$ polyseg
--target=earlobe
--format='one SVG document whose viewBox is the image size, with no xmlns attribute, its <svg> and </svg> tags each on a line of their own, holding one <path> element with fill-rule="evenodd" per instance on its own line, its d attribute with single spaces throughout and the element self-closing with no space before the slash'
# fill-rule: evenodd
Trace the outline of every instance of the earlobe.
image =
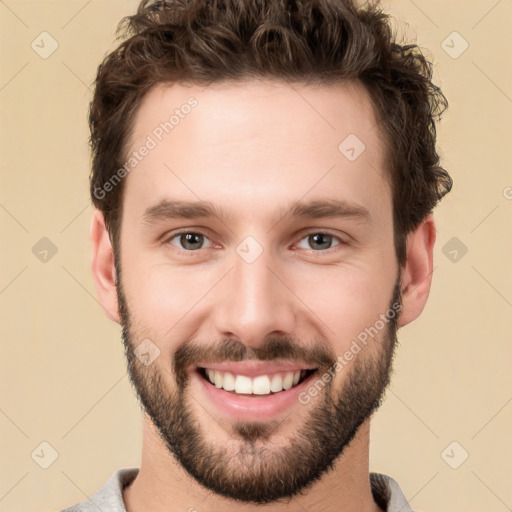
<svg viewBox="0 0 512 512">
<path fill-rule="evenodd" d="M 108 231 L 105 226 L 103 214 L 100 210 L 95 209 L 91 220 L 90 231 L 89 235 L 90 239 L 92 252 L 91 259 L 91 268 L 93 277 L 100 302 L 108 318 L 120 324 L 120 317 L 118 307 L 116 284 L 116 271 L 114 261 L 114 254 Z"/>
<path fill-rule="evenodd" d="M 407 257 L 406 262 L 402 270 L 402 308 L 399 320 L 399 327 L 404 326 L 413 321 L 420 315 L 426 304 L 429 294 L 432 279 L 433 265 L 433 253 L 436 237 L 436 232 L 434 219 L 432 214 L 429 214 L 413 232 L 409 233 L 407 240 Z"/>
</svg>

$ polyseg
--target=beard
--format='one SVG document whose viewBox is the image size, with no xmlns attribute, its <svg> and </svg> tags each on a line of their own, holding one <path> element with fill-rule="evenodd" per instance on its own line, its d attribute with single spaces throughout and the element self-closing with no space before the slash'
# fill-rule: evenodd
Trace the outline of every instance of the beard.
<svg viewBox="0 0 512 512">
<path fill-rule="evenodd" d="M 320 380 L 323 374 L 334 367 L 338 360 L 334 351 L 326 346 L 325 342 L 306 346 L 289 337 L 272 337 L 256 348 L 248 347 L 238 340 L 228 339 L 215 343 L 197 344 L 189 340 L 179 346 L 172 358 L 172 368 L 159 369 L 157 363 L 146 366 L 139 361 L 134 351 L 141 338 L 133 327 L 134 323 L 121 283 L 120 263 L 116 259 L 118 303 L 129 376 L 143 410 L 155 427 L 162 441 L 178 463 L 201 485 L 219 495 L 241 502 L 263 504 L 296 495 L 318 480 L 324 474 L 334 469 L 336 463 L 361 426 L 380 406 L 392 372 L 392 362 L 397 339 L 399 309 L 395 311 L 396 305 L 401 303 L 400 272 L 396 281 L 389 309 L 396 313 L 379 333 L 368 342 L 341 371 L 343 378 L 339 383 L 333 378 L 326 384 Z M 324 388 L 319 391 L 315 402 L 296 404 L 290 415 L 299 407 L 305 418 L 300 427 L 285 436 L 278 429 L 285 420 L 259 422 L 237 421 L 221 424 L 231 437 L 228 442 L 215 443 L 207 423 L 199 419 L 194 411 L 194 402 L 199 402 L 191 393 L 189 368 L 200 362 L 241 361 L 250 359 L 264 361 L 283 359 L 304 361 L 318 369 L 310 378 L 310 385 L 320 382 Z M 164 371 L 173 376 L 176 384 L 172 390 L 166 383 Z M 138 320 L 137 326 L 145 327 L 144 332 L 148 332 L 148 328 Z M 217 421 L 207 414 L 210 422 Z"/>
</svg>

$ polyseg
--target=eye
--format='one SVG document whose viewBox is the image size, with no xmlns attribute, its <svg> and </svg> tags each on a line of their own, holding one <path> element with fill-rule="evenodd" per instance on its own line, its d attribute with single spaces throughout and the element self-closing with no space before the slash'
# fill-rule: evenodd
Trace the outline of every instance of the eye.
<svg viewBox="0 0 512 512">
<path fill-rule="evenodd" d="M 174 245 L 173 240 L 178 239 L 179 247 L 185 251 L 192 252 L 205 247 L 203 245 L 204 241 L 208 240 L 211 244 L 208 247 L 212 245 L 207 237 L 200 233 L 194 232 L 183 232 L 181 233 L 175 234 L 171 237 L 167 239 L 167 243 Z"/>
<path fill-rule="evenodd" d="M 331 249 L 332 245 L 333 240 L 337 240 L 339 242 L 333 245 L 335 246 L 345 244 L 341 239 L 335 236 L 328 233 L 320 232 L 315 232 L 309 234 L 300 241 L 307 240 L 307 243 L 310 243 L 310 247 L 300 247 L 308 249 L 312 247 L 314 251 Z"/>
<path fill-rule="evenodd" d="M 173 245 L 185 252 L 195 252 L 201 249 L 211 247 L 213 244 L 208 237 L 198 232 L 187 231 L 176 233 L 166 239 L 164 243 Z M 305 236 L 298 245 L 299 248 L 308 249 L 317 252 L 324 252 L 338 245 L 346 245 L 346 243 L 338 237 L 325 232 L 314 232 Z M 299 245 L 305 240 L 309 247 Z M 338 242 L 333 244 L 334 240 Z"/>
</svg>

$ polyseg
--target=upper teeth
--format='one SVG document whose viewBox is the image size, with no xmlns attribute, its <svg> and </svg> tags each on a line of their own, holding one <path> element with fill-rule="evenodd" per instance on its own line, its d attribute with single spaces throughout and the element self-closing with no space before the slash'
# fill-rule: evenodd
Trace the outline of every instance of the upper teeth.
<svg viewBox="0 0 512 512">
<path fill-rule="evenodd" d="M 235 391 L 236 393 L 265 395 L 271 392 L 278 392 L 289 389 L 293 386 L 297 384 L 301 376 L 301 371 L 278 373 L 270 375 L 262 375 L 252 378 L 242 375 L 235 375 L 229 372 L 222 372 L 210 369 L 205 369 L 206 373 L 211 383 L 218 388 L 222 388 L 227 391 Z"/>
</svg>

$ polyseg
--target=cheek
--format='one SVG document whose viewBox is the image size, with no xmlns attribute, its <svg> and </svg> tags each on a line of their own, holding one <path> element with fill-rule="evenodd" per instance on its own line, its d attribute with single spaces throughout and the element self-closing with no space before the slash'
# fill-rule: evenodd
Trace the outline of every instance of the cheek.
<svg viewBox="0 0 512 512">
<path fill-rule="evenodd" d="M 135 321 L 134 325 L 148 333 L 149 337 L 156 339 L 165 344 L 174 339 L 180 340 L 189 335 L 185 331 L 186 326 L 190 327 L 189 319 L 197 320 L 197 315 L 201 310 L 201 300 L 208 296 L 212 287 L 218 279 L 218 272 L 191 267 L 180 269 L 163 264 L 156 264 L 150 261 L 143 261 L 139 258 L 133 258 L 123 268 L 123 285 L 130 309 L 130 313 Z"/>
<path fill-rule="evenodd" d="M 307 280 L 301 279 L 296 281 L 297 285 L 293 289 L 307 307 L 304 313 L 318 328 L 332 344 L 337 353 L 341 353 L 348 349 L 354 339 L 364 331 L 375 325 L 381 314 L 385 314 L 389 307 L 394 282 L 390 282 L 388 273 L 385 281 L 382 277 L 383 273 L 370 272 L 369 269 L 337 268 L 338 269 L 320 270 L 316 273 L 310 272 Z"/>
</svg>

